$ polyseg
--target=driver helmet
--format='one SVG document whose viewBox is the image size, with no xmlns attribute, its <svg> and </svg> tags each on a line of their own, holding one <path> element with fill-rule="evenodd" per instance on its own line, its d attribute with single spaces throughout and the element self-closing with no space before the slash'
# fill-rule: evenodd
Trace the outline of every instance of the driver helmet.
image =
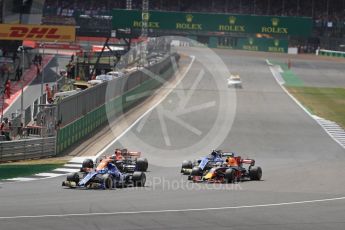
<svg viewBox="0 0 345 230">
<path fill-rule="evenodd" d="M 93 168 L 94 164 L 94 163 L 92 159 L 85 159 L 82 164 L 82 168 Z"/>
<path fill-rule="evenodd" d="M 115 153 L 116 155 L 120 155 L 122 153 L 120 149 L 115 149 Z"/>
<path fill-rule="evenodd" d="M 122 151 L 120 149 L 116 149 L 115 151 L 115 155 L 114 159 L 117 160 L 121 160 L 122 158 Z"/>
<path fill-rule="evenodd" d="M 224 152 L 221 150 L 216 150 L 216 152 L 220 155 Z"/>
</svg>

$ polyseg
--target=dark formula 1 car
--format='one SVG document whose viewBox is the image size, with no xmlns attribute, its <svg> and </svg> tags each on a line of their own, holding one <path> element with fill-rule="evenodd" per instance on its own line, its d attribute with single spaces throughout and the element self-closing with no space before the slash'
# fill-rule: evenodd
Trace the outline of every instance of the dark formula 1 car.
<svg viewBox="0 0 345 230">
<path fill-rule="evenodd" d="M 261 167 L 255 167 L 255 160 L 251 159 L 243 159 L 239 156 L 235 157 L 236 156 L 228 156 L 225 163 L 216 163 L 218 164 L 209 170 L 204 171 L 199 167 L 194 167 L 188 179 L 197 182 L 225 183 L 232 183 L 241 181 L 246 180 L 260 180 L 262 176 L 262 171 Z M 244 167 L 244 165 L 248 165 L 248 168 Z"/>
<path fill-rule="evenodd" d="M 221 150 L 213 150 L 210 154 L 198 160 L 194 160 L 194 161 L 187 160 L 183 161 L 181 169 L 181 173 L 185 175 L 189 175 L 192 173 L 193 169 L 196 170 L 207 171 L 214 167 L 218 163 L 224 163 L 226 159 L 227 156 L 232 154 L 234 153 L 225 153 Z"/>
<path fill-rule="evenodd" d="M 145 186 L 146 176 L 144 172 L 138 171 L 126 172 L 122 172 L 116 167 L 113 157 L 108 157 L 103 159 L 95 169 L 94 164 L 92 160 L 88 159 L 84 161 L 80 172 L 72 173 L 68 175 L 66 180 L 62 182 L 62 186 L 65 186 L 71 188 L 95 188 L 110 189 L 118 187 L 136 186 L 141 187 Z"/>
</svg>

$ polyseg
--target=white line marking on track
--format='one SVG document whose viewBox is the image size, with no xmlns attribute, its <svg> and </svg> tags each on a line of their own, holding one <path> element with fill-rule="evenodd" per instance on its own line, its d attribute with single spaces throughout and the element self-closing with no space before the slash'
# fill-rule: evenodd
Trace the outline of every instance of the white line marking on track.
<svg viewBox="0 0 345 230">
<path fill-rule="evenodd" d="M 67 164 L 66 164 L 62 167 L 68 167 L 66 168 L 71 167 L 79 167 L 80 169 L 81 165 L 80 163 L 76 164 L 69 163 Z"/>
<path fill-rule="evenodd" d="M 5 179 L 8 181 L 32 181 L 37 179 L 35 178 L 30 178 L 22 177 L 19 177 L 15 178 Z"/>
<path fill-rule="evenodd" d="M 65 175 L 67 174 L 63 174 L 51 173 L 37 173 L 39 174 L 35 174 L 35 176 L 39 176 L 50 177 L 51 178 L 60 176 Z"/>
<path fill-rule="evenodd" d="M 76 164 L 80 163 L 81 164 L 85 159 L 89 159 L 96 160 L 96 157 L 94 156 L 88 156 L 84 157 L 73 157 L 68 163 L 68 164 L 72 164 L 74 163 Z"/>
<path fill-rule="evenodd" d="M 345 144 L 344 140 L 345 136 L 345 130 L 341 127 L 335 122 L 332 122 L 320 117 L 313 115 L 313 117 L 333 139 L 338 143 L 345 148 Z M 327 124 L 327 125 L 324 124 L 328 123 Z"/>
<path fill-rule="evenodd" d="M 341 137 L 345 138 L 345 133 L 337 133 L 333 135 L 339 137 L 341 138 Z"/>
<path fill-rule="evenodd" d="M 215 211 L 224 210 L 239 209 L 258 208 L 271 207 L 275 207 L 291 205 L 305 204 L 309 204 L 334 201 L 345 200 L 345 197 L 338 197 L 336 198 L 321 199 L 301 201 L 290 202 L 276 203 L 262 204 L 252 205 L 230 206 L 221 207 L 207 208 L 181 209 L 154 210 L 134 211 L 128 211 L 101 213 L 82 213 L 60 214 L 43 215 L 19 216 L 0 216 L 0 220 L 13 219 L 36 218 L 69 217 L 73 216 L 77 217 L 100 216 L 123 215 L 147 214 L 173 213 L 184 212 L 209 211 Z"/>
<path fill-rule="evenodd" d="M 340 127 L 338 127 L 334 126 L 337 124 L 333 124 L 331 125 L 323 125 L 328 128 L 330 129 L 328 130 L 332 130 L 333 132 L 333 130 L 336 131 L 343 131 L 345 130 Z"/>
<path fill-rule="evenodd" d="M 70 172 L 71 173 L 79 171 L 81 169 L 77 169 L 65 168 L 56 168 L 58 169 L 54 169 L 53 171 L 64 172 Z"/>
</svg>

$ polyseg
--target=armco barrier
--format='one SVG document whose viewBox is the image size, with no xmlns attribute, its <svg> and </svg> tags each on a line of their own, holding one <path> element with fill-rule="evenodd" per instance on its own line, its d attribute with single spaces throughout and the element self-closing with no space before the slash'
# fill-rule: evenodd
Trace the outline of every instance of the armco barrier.
<svg viewBox="0 0 345 230">
<path fill-rule="evenodd" d="M 29 159 L 40 158 L 52 156 L 56 156 L 55 149 L 55 144 L 56 140 L 54 137 L 49 138 L 27 139 L 15 141 L 8 141 L 0 142 L 0 162 L 13 161 Z"/>
<path fill-rule="evenodd" d="M 162 85 L 162 82 L 158 81 L 147 76 L 141 71 L 131 73 L 128 77 L 128 79 L 124 78 L 117 79 L 97 86 L 92 90 L 102 90 L 104 93 L 91 91 L 72 96 L 67 102 L 69 106 L 63 105 L 64 101 L 63 99 L 60 106 L 58 104 L 59 111 L 58 113 L 61 120 L 62 127 L 58 130 L 56 148 L 57 154 L 61 153 L 77 142 L 88 135 L 98 127 L 107 122 L 108 117 L 115 117 L 121 115 L 121 113 L 133 107 L 152 94 L 152 91 Z M 173 75 L 172 58 L 178 61 L 179 55 L 175 54 L 148 68 L 151 72 L 156 74 L 165 79 L 169 79 Z M 105 92 L 107 87 L 115 89 L 111 99 L 105 102 Z M 132 100 L 126 100 L 129 96 L 145 94 L 147 92 L 146 97 L 142 97 Z M 89 103 L 96 107 L 90 111 L 91 105 L 82 105 L 81 103 Z M 102 97 L 101 99 L 92 97 L 93 93 Z M 67 111 L 63 111 L 60 109 L 67 109 Z M 78 103 L 73 105 L 73 102 Z M 101 103 L 102 98 L 104 102 Z"/>
<path fill-rule="evenodd" d="M 322 50 L 319 50 L 318 54 L 322 56 L 326 56 L 337 57 L 345 58 L 345 52 L 338 51 L 326 50 L 320 49 Z"/>
</svg>

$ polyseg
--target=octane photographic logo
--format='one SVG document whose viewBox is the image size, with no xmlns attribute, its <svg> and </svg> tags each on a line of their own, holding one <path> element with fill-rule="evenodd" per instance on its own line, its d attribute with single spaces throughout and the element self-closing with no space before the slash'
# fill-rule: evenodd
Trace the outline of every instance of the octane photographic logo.
<svg viewBox="0 0 345 230">
<path fill-rule="evenodd" d="M 157 190 L 164 191 L 181 191 L 181 190 L 185 191 L 208 190 L 220 190 L 225 191 L 223 190 L 234 191 L 240 191 L 244 190 L 244 189 L 241 182 L 228 184 L 220 183 L 186 183 L 185 178 L 181 177 L 178 179 L 174 179 L 162 177 L 150 177 L 146 182 L 145 187 L 136 187 L 134 188 L 140 190 L 153 191 Z"/>
<path fill-rule="evenodd" d="M 111 102 L 107 104 L 106 108 L 108 119 L 115 137 L 118 138 L 115 144 L 110 148 L 124 147 L 134 151 L 140 151 L 149 161 L 150 165 L 170 167 L 180 166 L 183 160 L 188 159 L 192 160 L 208 154 L 214 149 L 224 146 L 230 148 L 226 139 L 231 129 L 236 110 L 236 90 L 228 87 L 226 82 L 230 75 L 228 68 L 217 54 L 212 50 L 193 40 L 183 37 L 174 37 L 170 36 L 157 38 L 148 42 L 148 47 L 153 51 L 146 54 L 146 64 L 135 68 L 140 72 L 116 80 L 114 84 L 107 84 L 106 99 Z M 122 69 L 124 60 L 136 60 L 140 55 L 139 49 L 132 49 L 122 58 L 117 67 Z M 121 128 L 125 121 L 125 127 L 130 127 L 120 138 L 120 123 L 112 123 L 115 108 L 120 113 L 115 116 L 122 117 Z M 180 56 L 179 60 L 167 55 L 164 47 L 171 47 L 171 54 L 177 52 Z M 137 105 L 133 110 L 126 111 L 125 107 L 133 103 Z M 120 100 L 111 100 L 115 95 L 124 95 Z M 138 107 L 137 100 L 150 97 L 142 103 Z M 135 119 L 132 118 L 138 110 L 142 110 Z M 113 152 L 112 148 L 105 152 Z M 139 86 L 133 87 L 139 82 Z M 156 89 L 152 87 L 159 85 Z"/>
</svg>

